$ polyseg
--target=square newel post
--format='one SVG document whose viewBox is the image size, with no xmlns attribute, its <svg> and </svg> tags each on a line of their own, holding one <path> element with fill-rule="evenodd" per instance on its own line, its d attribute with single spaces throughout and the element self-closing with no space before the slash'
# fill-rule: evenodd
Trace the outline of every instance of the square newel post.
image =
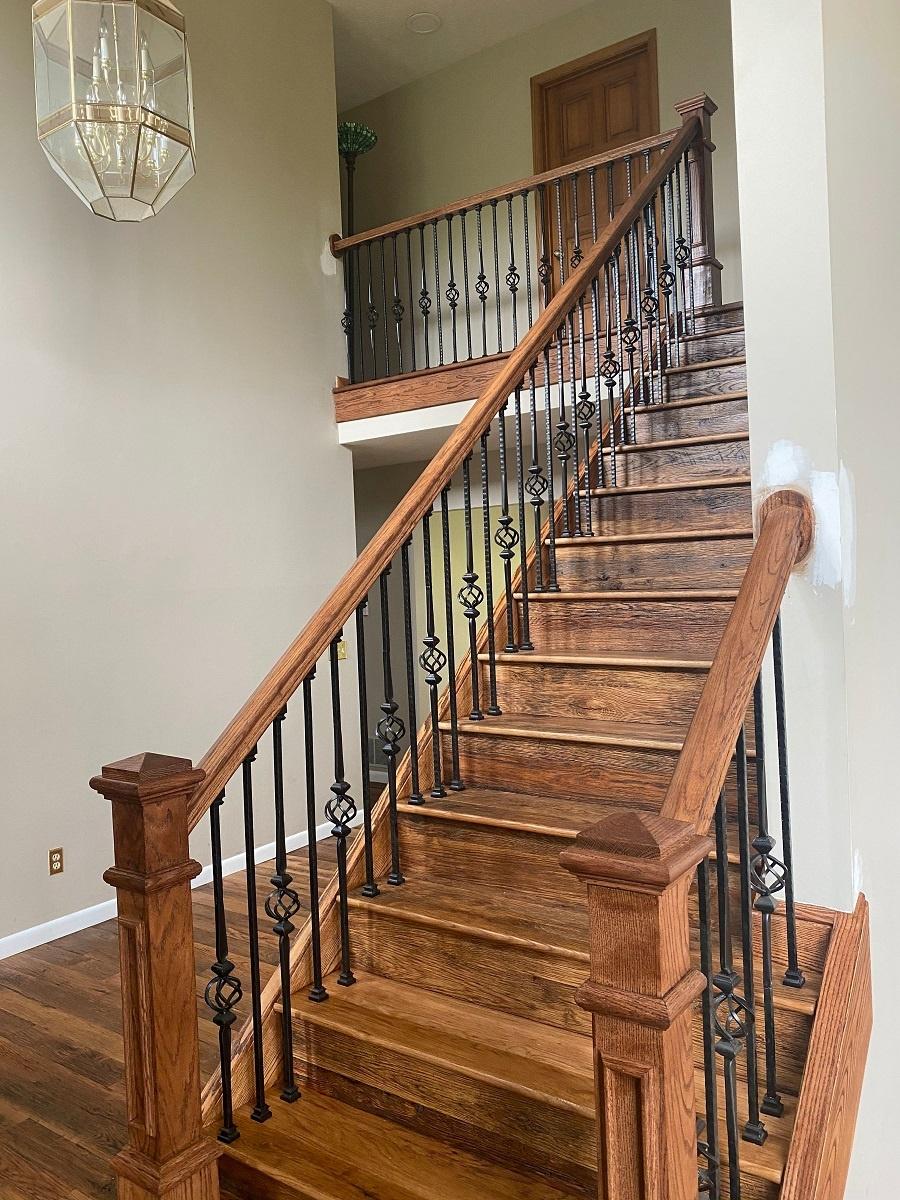
<svg viewBox="0 0 900 1200">
<path fill-rule="evenodd" d="M 128 1129 L 128 1144 L 114 1159 L 119 1200 L 219 1200 L 217 1159 L 221 1148 L 203 1134 L 192 912 L 190 882 L 202 869 L 189 855 L 188 798 L 204 775 L 189 760 L 146 753 L 108 766 L 90 784 L 112 803 L 115 863 L 103 877 L 117 891 Z"/>
<path fill-rule="evenodd" d="M 712 155 L 716 147 L 711 139 L 711 117 L 718 107 L 708 95 L 702 94 L 678 103 L 674 107 L 681 116 L 683 125 L 696 116 L 701 122 L 701 133 L 687 151 L 691 211 L 694 290 L 694 300 L 697 307 L 719 305 L 722 301 L 721 276 L 723 268 L 716 255 Z"/>
<path fill-rule="evenodd" d="M 690 825 L 651 814 L 623 811 L 582 833 L 561 856 L 561 864 L 588 885 L 591 976 L 575 995 L 580 1006 L 592 1013 L 598 1121 L 598 1197 L 619 1200 L 696 1200 L 698 1191 L 697 1148 L 692 1040 L 692 1008 L 707 982 L 691 964 L 688 893 L 698 865 L 713 847 L 710 839 L 698 836 Z"/>
</svg>

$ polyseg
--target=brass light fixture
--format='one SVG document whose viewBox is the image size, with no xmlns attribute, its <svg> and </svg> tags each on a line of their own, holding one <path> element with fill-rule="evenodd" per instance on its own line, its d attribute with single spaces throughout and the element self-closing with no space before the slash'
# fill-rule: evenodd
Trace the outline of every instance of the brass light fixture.
<svg viewBox="0 0 900 1200">
<path fill-rule="evenodd" d="M 32 9 L 38 139 L 54 170 L 95 214 L 113 221 L 136 222 L 157 214 L 195 174 L 195 149 L 190 64 L 183 17 L 169 0 L 37 0 Z"/>
</svg>

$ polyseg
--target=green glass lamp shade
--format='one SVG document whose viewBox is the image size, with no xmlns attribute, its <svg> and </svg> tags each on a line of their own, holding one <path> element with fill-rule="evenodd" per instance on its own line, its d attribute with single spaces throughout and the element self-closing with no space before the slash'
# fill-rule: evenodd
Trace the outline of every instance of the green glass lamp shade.
<svg viewBox="0 0 900 1200">
<path fill-rule="evenodd" d="M 369 127 L 359 122 L 343 122 L 338 127 L 338 146 L 339 152 L 344 159 L 355 158 L 370 151 L 377 143 L 378 139 L 376 133 Z"/>
</svg>

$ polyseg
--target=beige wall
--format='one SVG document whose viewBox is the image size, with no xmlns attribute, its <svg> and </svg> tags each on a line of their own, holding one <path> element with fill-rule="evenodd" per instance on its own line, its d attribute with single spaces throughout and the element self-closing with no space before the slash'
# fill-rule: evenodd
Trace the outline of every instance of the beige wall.
<svg viewBox="0 0 900 1200">
<path fill-rule="evenodd" d="M 358 228 L 362 229 L 521 178 L 533 172 L 530 83 L 531 76 L 655 26 L 658 34 L 661 129 L 679 124 L 673 103 L 706 90 L 721 107 L 714 120 L 718 253 L 725 266 L 723 285 L 727 300 L 741 295 L 729 9 L 727 0 L 625 0 L 596 2 L 343 114 L 369 124 L 379 133 L 379 146 L 357 166 Z"/>
<path fill-rule="evenodd" d="M 820 525 L 816 560 L 791 586 L 786 612 L 792 779 L 800 897 L 848 908 L 860 888 L 871 901 L 875 1027 L 846 1200 L 880 1200 L 894 1191 L 893 1133 L 898 1109 L 893 1067 L 900 1059 L 894 1000 L 900 985 L 896 946 L 900 901 L 896 856 L 900 825 L 892 784 L 896 773 L 893 749 L 900 720 L 900 642 L 892 606 L 900 584 L 894 516 L 900 509 L 895 453 L 900 427 L 890 355 L 900 314 L 896 285 L 900 263 L 895 211 L 900 169 L 896 130 L 900 115 L 900 90 L 895 59 L 900 30 L 900 11 L 892 0 L 798 0 L 788 7 L 775 0 L 733 0 L 737 124 L 753 459 L 757 486 L 793 478 L 814 491 Z"/>
<path fill-rule="evenodd" d="M 0 155 L 7 168 L 0 198 L 0 376 L 3 382 L 0 452 L 0 624 L 4 685 L 0 690 L 0 742 L 3 764 L 2 837 L 7 850 L 0 882 L 0 936 L 109 899 L 101 874 L 111 861 L 109 806 L 86 787 L 89 777 L 105 762 L 147 749 L 199 758 L 353 558 L 355 547 L 350 454 L 337 446 L 329 386 L 341 364 L 340 287 L 325 241 L 339 221 L 331 10 L 322 0 L 283 0 L 255 8 L 251 24 L 238 0 L 182 0 L 192 40 L 200 174 L 160 217 L 140 227 L 116 227 L 92 217 L 54 175 L 35 141 L 28 4 L 5 4 L 0 13 Z M 289 824 L 305 827 L 299 781 L 299 712 L 289 714 Z M 66 850 L 66 873 L 47 879 L 47 849 L 59 844 Z M 231 802 L 226 853 L 237 852 L 236 794 Z M 272 765 L 262 744 L 257 772 L 262 798 Z M 261 798 L 258 842 L 272 836 Z M 206 830 L 194 849 L 208 861 Z"/>
</svg>

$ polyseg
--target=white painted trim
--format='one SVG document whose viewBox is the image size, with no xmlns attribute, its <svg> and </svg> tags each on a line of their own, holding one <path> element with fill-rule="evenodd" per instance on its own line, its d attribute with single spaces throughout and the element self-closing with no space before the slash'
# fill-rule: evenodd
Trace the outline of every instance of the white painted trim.
<svg viewBox="0 0 900 1200">
<path fill-rule="evenodd" d="M 0 938 L 0 961 L 112 919 L 116 916 L 116 900 L 112 899 L 91 907 L 65 915 L 40 925 Z M 244 870 L 246 857 L 243 853 L 223 861 L 223 876 L 229 876 Z M 308 846 L 308 831 L 288 836 L 286 843 L 289 853 Z M 276 846 L 273 842 L 256 848 L 254 856 L 256 864 L 274 859 Z M 205 867 L 192 883 L 192 887 L 199 887 L 212 882 L 212 866 Z M 318 843 L 331 834 L 332 825 L 329 821 L 316 827 L 316 839 Z M 362 819 L 361 814 L 353 824 L 358 825 Z"/>
</svg>

